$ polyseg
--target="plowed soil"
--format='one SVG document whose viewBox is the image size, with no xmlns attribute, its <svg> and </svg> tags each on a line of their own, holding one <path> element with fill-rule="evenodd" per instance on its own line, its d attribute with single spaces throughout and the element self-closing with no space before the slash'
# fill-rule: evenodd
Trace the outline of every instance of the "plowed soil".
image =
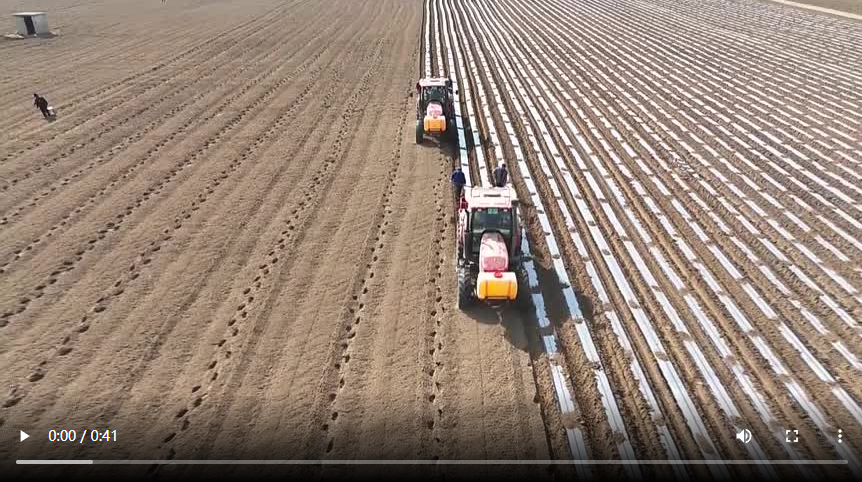
<svg viewBox="0 0 862 482">
<path fill-rule="evenodd" d="M 92 3 L 45 0 L 54 37 L 0 42 L 0 460 L 31 459 L 465 459 L 569 459 L 580 451 L 594 459 L 847 459 L 850 466 L 486 466 L 425 466 L 418 469 L 436 477 L 567 479 L 592 472 L 605 477 L 704 478 L 862 475 L 857 448 L 862 446 L 862 341 L 862 55 L 862 23 L 752 0 L 736 2 L 681 0 L 325 0 L 159 0 Z M 520 197 L 538 278 L 533 309 L 481 307 L 467 312 L 456 309 L 455 242 L 449 174 L 458 156 L 457 146 L 414 142 L 415 82 L 420 75 L 447 75 L 458 80 L 468 139 L 472 172 L 489 172 L 505 157 Z M 141 466 L 124 467 L 122 475 L 234 475 L 238 480 L 285 470 L 298 477 L 414 476 L 417 467 Z M 33 92 L 45 95 L 60 115 L 49 122 L 31 105 Z M 76 442 L 51 441 L 52 431 L 75 430 Z M 0 0 L 4 12 L 30 9 L 24 2 Z M 35 477 L 56 474 L 55 469 L 33 467 L 22 473 Z M 750 445 L 735 440 L 743 428 L 755 435 Z M 93 432 L 115 431 L 116 441 L 97 440 Z M 106 467 L 89 467 L 75 473 L 103 475 Z M 799 442 L 785 442 L 789 430 L 799 430 Z M 19 429 L 32 437 L 18 443 Z"/>
<path fill-rule="evenodd" d="M 418 75 L 422 6 L 419 2 L 391 1 L 186 2 L 167 1 L 72 5 L 58 1 L 44 5 L 58 38 L 0 43 L 3 64 L 0 223 L 0 376 L 3 434 L 22 429 L 33 435 L 25 444 L 2 444 L 2 459 L 75 457 L 130 458 L 550 458 L 531 370 L 527 339 L 520 319 L 474 318 L 454 310 L 453 231 L 448 181 L 452 163 L 450 150 L 413 144 L 414 84 Z M 49 429 L 117 429 L 116 443 L 53 444 L 47 440 Z M 32 92 L 42 93 L 60 112 L 56 121 L 46 122 L 32 105 Z"/>
</svg>

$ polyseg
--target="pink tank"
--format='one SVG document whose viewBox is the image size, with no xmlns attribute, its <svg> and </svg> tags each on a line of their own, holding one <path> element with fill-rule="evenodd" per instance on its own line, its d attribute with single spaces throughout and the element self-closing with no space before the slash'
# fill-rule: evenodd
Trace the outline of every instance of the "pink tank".
<svg viewBox="0 0 862 482">
<path fill-rule="evenodd" d="M 443 117 L 443 110 L 442 105 L 436 102 L 432 102 L 427 105 L 426 112 L 426 116 L 432 118 Z"/>
<path fill-rule="evenodd" d="M 486 272 L 507 271 L 508 267 L 508 256 L 507 247 L 504 238 L 498 233 L 487 233 L 482 237 L 479 255 L 480 270 Z"/>
</svg>

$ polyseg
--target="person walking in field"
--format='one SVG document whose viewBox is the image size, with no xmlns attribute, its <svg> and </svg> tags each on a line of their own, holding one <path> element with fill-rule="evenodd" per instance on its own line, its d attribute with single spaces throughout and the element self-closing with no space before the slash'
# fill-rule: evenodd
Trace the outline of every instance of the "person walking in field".
<svg viewBox="0 0 862 482">
<path fill-rule="evenodd" d="M 505 163 L 501 163 L 496 169 L 495 167 L 493 174 L 495 187 L 505 187 L 507 182 L 508 172 Z"/>
<path fill-rule="evenodd" d="M 34 105 L 42 112 L 43 116 L 47 119 L 50 115 L 48 109 L 48 103 L 46 99 L 38 94 L 34 93 Z"/>
</svg>

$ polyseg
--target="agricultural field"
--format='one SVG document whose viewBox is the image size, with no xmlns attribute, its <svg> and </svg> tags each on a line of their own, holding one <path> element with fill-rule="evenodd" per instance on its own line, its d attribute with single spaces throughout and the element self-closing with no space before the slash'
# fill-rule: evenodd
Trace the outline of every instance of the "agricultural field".
<svg viewBox="0 0 862 482">
<path fill-rule="evenodd" d="M 793 2 L 803 5 L 812 7 L 833 10 L 858 15 L 862 15 L 862 3 L 857 0 L 802 0 L 798 2 Z M 784 0 L 779 0 L 780 4 Z M 769 1 L 777 1 L 775 0 L 766 0 Z"/>
<path fill-rule="evenodd" d="M 72 0 L 45 0 L 54 39 L 0 40 L 0 375 L 0 459 L 88 458 L 103 459 L 706 460 L 700 465 L 443 465 L 419 467 L 433 477 L 467 475 L 473 478 L 729 480 L 740 476 L 770 479 L 862 476 L 862 127 L 862 22 L 759 0 L 187 0 L 76 3 Z M 489 186 L 491 170 L 504 161 L 520 199 L 530 306 L 457 308 L 454 209 L 448 175 L 459 164 L 474 186 Z M 414 143 L 417 79 L 449 76 L 456 94 L 458 141 Z M 145 464 L 123 468 L 128 475 L 235 475 L 283 473 L 316 478 L 377 474 L 381 467 L 172 466 Z M 116 442 L 52 443 L 46 434 L 57 429 L 116 429 Z M 723 465 L 718 460 L 847 460 L 847 465 Z M 46 121 L 31 103 L 35 91 L 59 110 L 56 120 Z M 31 9 L 22 1 L 0 0 L 4 13 Z M 388 476 L 410 476 L 416 467 L 385 467 Z M 53 469 L 33 467 L 30 476 L 53 474 Z M 88 467 L 80 474 L 106 474 L 105 467 Z"/>
</svg>

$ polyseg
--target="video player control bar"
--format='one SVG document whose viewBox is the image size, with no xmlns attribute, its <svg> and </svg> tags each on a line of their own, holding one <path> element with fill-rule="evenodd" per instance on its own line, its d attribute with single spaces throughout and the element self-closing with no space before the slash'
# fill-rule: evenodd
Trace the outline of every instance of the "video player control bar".
<svg viewBox="0 0 862 482">
<path fill-rule="evenodd" d="M 848 465 L 848 460 L 15 460 L 18 465 L 717 465 L 721 464 L 732 465 Z"/>
</svg>

